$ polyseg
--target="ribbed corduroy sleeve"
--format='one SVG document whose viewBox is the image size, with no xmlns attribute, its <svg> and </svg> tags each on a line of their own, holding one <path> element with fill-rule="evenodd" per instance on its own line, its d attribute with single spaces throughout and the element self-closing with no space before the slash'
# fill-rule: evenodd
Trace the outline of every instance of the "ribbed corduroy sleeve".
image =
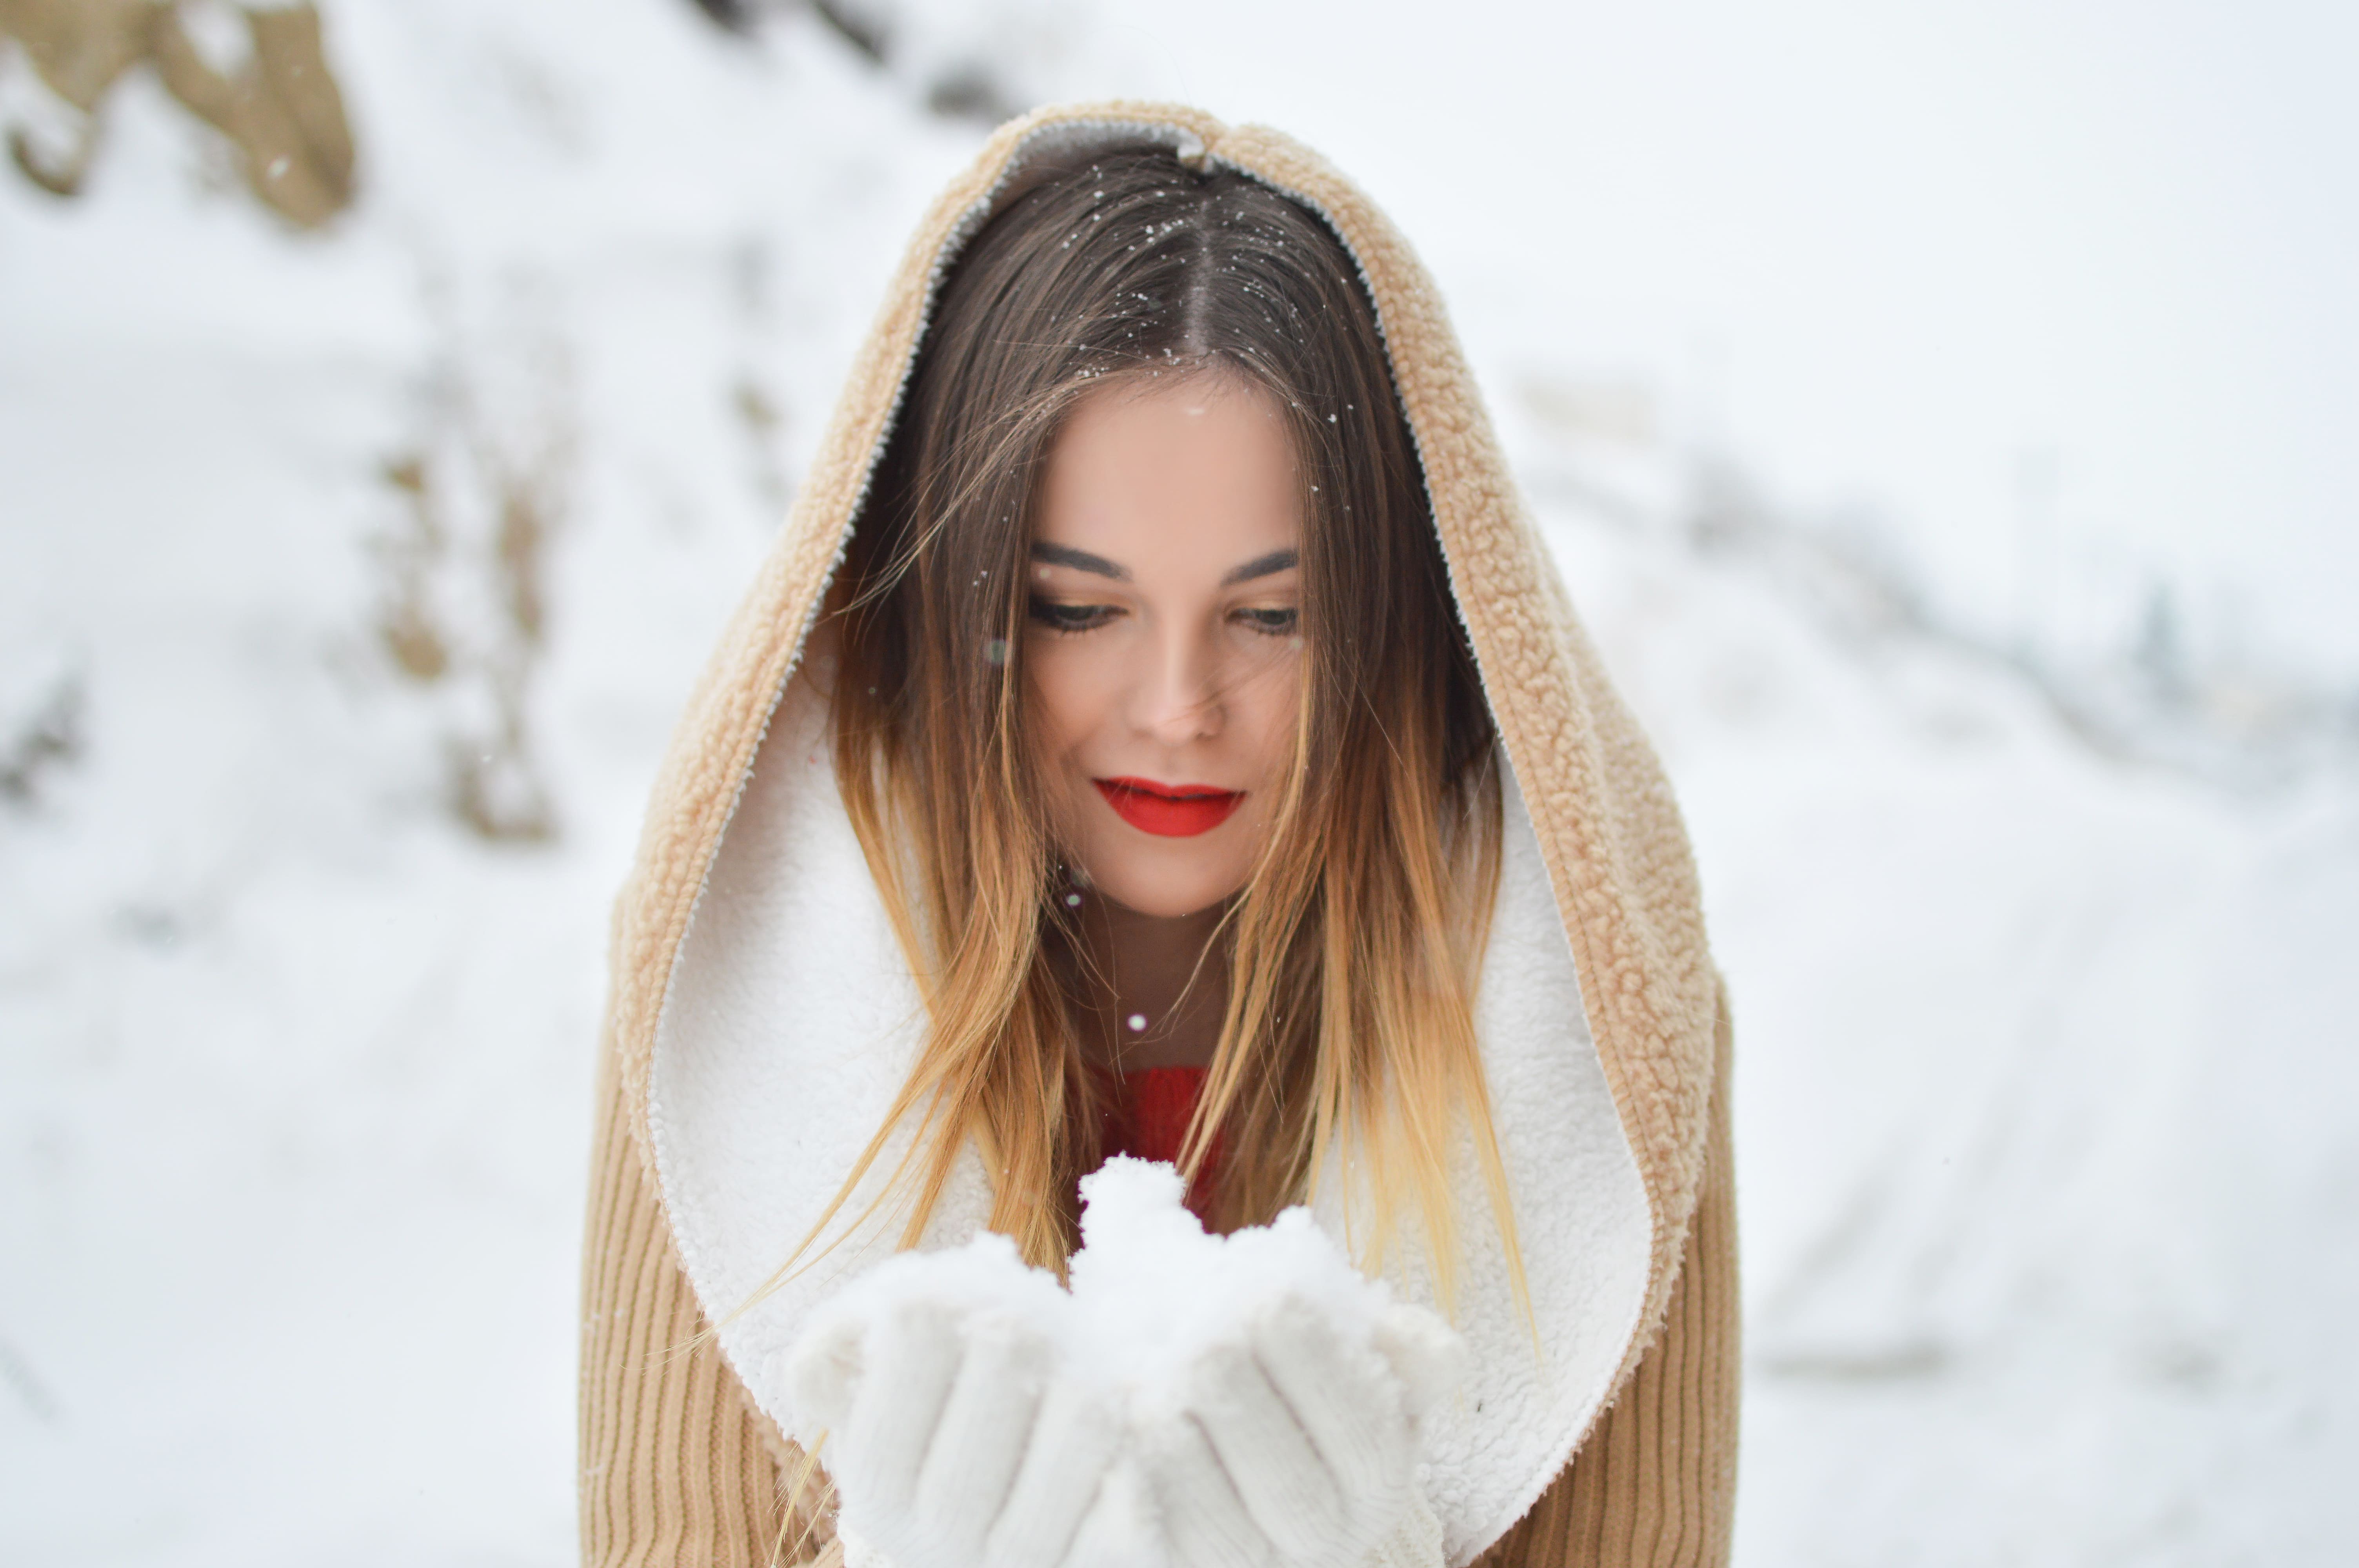
<svg viewBox="0 0 2359 1568">
<path fill-rule="evenodd" d="M 1568 1468 L 1521 1521 L 1477 1562 L 1479 1568 L 1716 1568 L 1729 1561 L 1734 1498 L 1741 1370 L 1741 1329 L 1730 1106 L 1731 1022 L 1724 987 L 1721 990 L 1704 1180 L 1665 1324 L 1658 1338 Z"/>
<path fill-rule="evenodd" d="M 643 1162 L 630 1142 L 618 1088 L 608 1073 L 595 1141 L 586 1237 L 579 1429 L 582 1550 L 585 1568 L 741 1568 L 835 1558 L 825 1521 L 807 1530 L 787 1514 L 781 1481 L 802 1470 L 799 1454 L 762 1417 L 718 1349 L 674 1252 Z"/>
</svg>

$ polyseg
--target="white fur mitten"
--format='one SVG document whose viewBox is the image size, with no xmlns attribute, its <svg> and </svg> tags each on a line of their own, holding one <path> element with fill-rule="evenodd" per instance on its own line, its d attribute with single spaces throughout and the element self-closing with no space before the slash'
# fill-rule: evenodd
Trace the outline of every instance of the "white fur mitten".
<svg viewBox="0 0 2359 1568">
<path fill-rule="evenodd" d="M 1463 1346 L 1433 1313 L 1394 1303 L 1384 1287 L 1364 1278 L 1304 1209 L 1289 1210 L 1269 1227 L 1207 1237 L 1161 1184 L 1162 1170 L 1118 1161 L 1085 1182 L 1084 1248 L 1072 1263 L 1074 1295 L 1089 1336 L 1117 1335 L 1132 1357 L 1132 1454 L 1176 1568 L 1282 1563 L 1287 1568 L 1365 1568 L 1374 1562 L 1440 1563 L 1439 1530 L 1417 1481 L 1425 1418 L 1462 1376 Z"/>
<path fill-rule="evenodd" d="M 1062 1346 L 1071 1339 L 1073 1303 L 1049 1275 L 1024 1268 L 1007 1238 L 989 1234 L 951 1253 L 908 1254 L 884 1263 L 820 1312 L 789 1354 L 785 1369 L 799 1441 L 821 1454 L 837 1490 L 847 1563 L 884 1558 L 898 1568 L 1060 1568 L 1122 1440 L 1119 1411 L 1099 1392 L 1057 1374 Z"/>
<path fill-rule="evenodd" d="M 1232 1340 L 1206 1346 L 1159 1411 L 1141 1424 L 1138 1452 L 1179 1563 L 1184 1568 L 1272 1562 L 1296 1568 L 1362 1568 L 1426 1510 L 1417 1482 L 1421 1419 L 1433 1386 L 1425 1370 L 1448 1357 L 1430 1314 L 1393 1306 L 1377 1336 L 1362 1336 L 1317 1299 L 1293 1293 L 1264 1305 Z"/>
</svg>

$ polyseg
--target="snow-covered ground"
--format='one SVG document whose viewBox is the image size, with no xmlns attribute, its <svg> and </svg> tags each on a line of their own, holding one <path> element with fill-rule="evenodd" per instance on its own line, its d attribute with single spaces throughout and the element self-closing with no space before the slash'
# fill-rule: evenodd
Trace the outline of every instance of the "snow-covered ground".
<svg viewBox="0 0 2359 1568">
<path fill-rule="evenodd" d="M 0 1560 L 14 1563 L 560 1563 L 571 1555 L 574 1276 L 604 924 L 658 752 L 690 676 L 766 540 L 908 226 L 981 131 L 927 113 L 908 70 L 881 73 L 805 16 L 745 46 L 668 0 L 338 0 L 328 39 L 361 146 L 363 200 L 326 236 L 290 236 L 228 182 L 183 114 L 144 79 L 120 91 L 89 190 L 60 203 L 0 170 L 0 766 L 27 764 L 0 802 Z M 1903 621 L 1879 629 L 1830 613 L 1770 549 L 1689 528 L 1700 470 L 1681 451 L 1531 391 L 1527 341 L 1491 384 L 1543 524 L 1612 664 L 1669 757 L 1699 842 L 1715 938 L 1740 1010 L 1739 1131 L 1751 1338 L 1739 1560 L 1749 1564 L 2342 1562 L 2354 1542 L 2331 1479 L 2359 1461 L 2359 787 L 2331 765 L 2262 797 L 2093 749 L 2011 665 Z M 501 521 L 524 508 L 535 538 L 503 556 Z"/>
</svg>

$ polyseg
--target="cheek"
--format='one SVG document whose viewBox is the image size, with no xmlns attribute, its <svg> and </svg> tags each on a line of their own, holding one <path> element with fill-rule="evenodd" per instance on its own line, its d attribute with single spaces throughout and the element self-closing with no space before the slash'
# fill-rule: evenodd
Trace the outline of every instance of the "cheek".
<svg viewBox="0 0 2359 1568">
<path fill-rule="evenodd" d="M 1060 765 L 1069 752 L 1082 742 L 1099 724 L 1103 705 L 1091 662 L 1061 640 L 1037 633 L 1026 650 L 1026 677 L 1032 708 L 1032 722 L 1047 759 L 1052 766 Z"/>
<path fill-rule="evenodd" d="M 1233 711 L 1254 758 L 1256 769 L 1267 780 L 1290 765 L 1295 745 L 1302 692 L 1302 661 L 1299 654 L 1290 654 L 1274 662 L 1243 687 Z"/>
</svg>

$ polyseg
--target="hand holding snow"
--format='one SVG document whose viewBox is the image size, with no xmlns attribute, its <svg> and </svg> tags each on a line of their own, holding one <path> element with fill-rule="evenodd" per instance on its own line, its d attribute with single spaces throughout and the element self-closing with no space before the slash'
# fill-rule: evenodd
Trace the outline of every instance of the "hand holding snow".
<svg viewBox="0 0 2359 1568">
<path fill-rule="evenodd" d="M 845 1541 L 880 1552 L 898 1568 L 1088 1564 L 1094 1568 L 1187 1568 L 1243 1562 L 1357 1568 L 1424 1509 L 1415 1478 L 1424 1416 L 1459 1379 L 1462 1349 L 1445 1325 L 1360 1275 L 1303 1209 L 1224 1238 L 1206 1235 L 1182 1205 L 1182 1184 L 1171 1167 L 1117 1158 L 1083 1183 L 1082 1249 L 1072 1260 L 1071 1293 L 1020 1263 L 1007 1238 L 989 1234 L 957 1250 L 894 1258 L 822 1307 L 786 1360 L 795 1435 L 817 1444 L 838 1490 Z"/>
</svg>

